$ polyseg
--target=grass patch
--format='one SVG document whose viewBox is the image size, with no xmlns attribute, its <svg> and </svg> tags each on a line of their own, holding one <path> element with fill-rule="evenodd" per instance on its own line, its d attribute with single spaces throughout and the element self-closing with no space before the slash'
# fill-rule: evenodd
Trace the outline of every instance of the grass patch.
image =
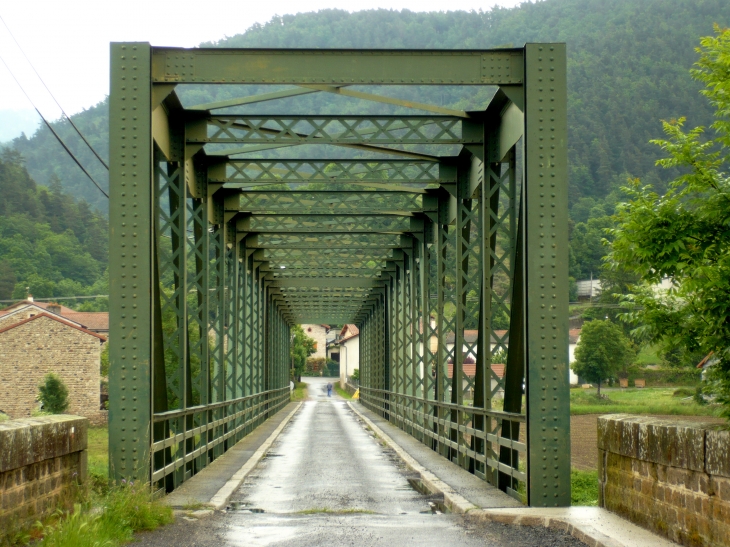
<svg viewBox="0 0 730 547">
<path fill-rule="evenodd" d="M 149 487 L 141 483 L 126 483 L 110 488 L 108 481 L 108 427 L 95 427 L 88 430 L 88 482 L 79 486 L 73 497 L 76 502 L 72 511 L 58 510 L 42 522 L 36 522 L 30 530 L 18 533 L 11 540 L 9 545 L 26 545 L 33 541 L 34 547 L 115 547 L 130 542 L 135 532 L 153 530 L 173 521 L 172 509 L 154 498 Z"/>
<path fill-rule="evenodd" d="M 339 383 L 335 383 L 335 390 L 337 394 L 345 399 L 352 399 L 352 395 L 347 391 L 339 387 Z"/>
<path fill-rule="evenodd" d="M 374 511 L 357 508 L 339 509 L 332 509 L 324 507 L 322 508 L 314 508 L 298 511 L 297 514 L 309 515 L 314 514 L 375 514 Z"/>
<path fill-rule="evenodd" d="M 638 389 L 630 388 L 621 390 L 601 391 L 609 398 L 603 399 L 597 398 L 595 389 L 581 389 L 571 390 L 571 415 L 622 413 L 655 415 L 715 416 L 717 409 L 711 405 L 703 406 L 698 404 L 692 399 L 686 400 L 673 394 L 679 390 L 675 388 L 650 388 Z"/>
<path fill-rule="evenodd" d="M 291 401 L 301 401 L 306 400 L 308 396 L 307 385 L 305 382 L 298 382 L 295 385 L 295 389 L 291 393 Z"/>
<path fill-rule="evenodd" d="M 43 523 L 37 522 L 29 532 L 16 535 L 10 545 L 26 545 L 32 541 L 35 547 L 116 547 L 131 541 L 135 532 L 153 530 L 173 521 L 173 513 L 171 508 L 154 499 L 148 486 L 140 483 L 136 485 L 129 483 L 111 488 L 104 495 L 90 491 L 82 493 L 87 501 L 75 504 L 73 511 L 64 512 L 58 511 Z"/>
<path fill-rule="evenodd" d="M 197 501 L 193 500 L 189 500 L 183 505 L 182 509 L 185 511 L 195 511 L 205 509 L 210 509 L 210 506 L 202 502 Z"/>
<path fill-rule="evenodd" d="M 571 505 L 576 506 L 597 506 L 598 500 L 598 484 L 597 471 L 582 471 L 575 469 L 571 469 Z"/>
</svg>

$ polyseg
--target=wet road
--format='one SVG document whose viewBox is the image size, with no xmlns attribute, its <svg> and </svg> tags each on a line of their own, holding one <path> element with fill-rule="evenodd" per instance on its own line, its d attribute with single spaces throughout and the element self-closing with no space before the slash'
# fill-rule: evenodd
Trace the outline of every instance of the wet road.
<svg viewBox="0 0 730 547">
<path fill-rule="evenodd" d="M 305 403 L 272 446 L 267 454 L 232 497 L 229 511 L 200 521 L 182 519 L 166 529 L 147 535 L 139 545 L 282 547 L 345 545 L 372 546 L 464 546 L 577 547 L 584 544 L 561 533 L 540 528 L 512 527 L 491 523 L 473 522 L 463 516 L 439 513 L 435 499 L 426 497 L 410 486 L 406 469 L 394 453 L 383 445 L 358 419 L 342 398 L 326 396 L 327 379 L 308 379 L 310 400 Z"/>
</svg>

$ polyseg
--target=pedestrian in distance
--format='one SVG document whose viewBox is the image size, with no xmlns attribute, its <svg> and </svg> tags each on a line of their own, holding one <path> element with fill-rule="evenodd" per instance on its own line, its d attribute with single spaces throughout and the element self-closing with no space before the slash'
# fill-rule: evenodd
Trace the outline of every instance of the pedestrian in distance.
<svg viewBox="0 0 730 547">
<path fill-rule="evenodd" d="M 328 382 L 327 387 L 327 396 L 330 397 L 332 396 L 332 392 L 333 386 L 331 382 Z"/>
</svg>

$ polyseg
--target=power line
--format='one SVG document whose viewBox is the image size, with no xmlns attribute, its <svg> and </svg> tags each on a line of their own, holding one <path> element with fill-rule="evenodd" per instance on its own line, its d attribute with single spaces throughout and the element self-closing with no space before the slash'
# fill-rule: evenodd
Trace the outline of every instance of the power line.
<svg viewBox="0 0 730 547">
<path fill-rule="evenodd" d="M 93 147 L 84 136 L 79 129 L 65 111 L 53 94 L 32 63 L 15 37 L 7 24 L 0 15 L 0 20 L 7 30 L 9 34 L 40 81 L 61 111 L 63 115 L 69 122 L 79 136 L 95 156 L 108 171 L 109 169 L 107 163 L 103 160 Z"/>
<path fill-rule="evenodd" d="M 34 301 L 42 302 L 43 301 L 72 300 L 82 299 L 103 298 L 108 298 L 110 295 L 88 295 L 86 296 L 78 296 L 62 297 L 40 298 L 34 298 Z M 23 302 L 23 299 L 12 299 L 8 300 L 0 300 L 0 303 L 10 303 Z"/>
<path fill-rule="evenodd" d="M 66 145 L 37 107 L 11 70 L 9 66 L 0 55 L 0 60 L 4 64 L 11 76 L 34 108 L 39 116 L 64 149 L 84 173 L 106 198 L 110 197 L 95 180 Z"/>
</svg>

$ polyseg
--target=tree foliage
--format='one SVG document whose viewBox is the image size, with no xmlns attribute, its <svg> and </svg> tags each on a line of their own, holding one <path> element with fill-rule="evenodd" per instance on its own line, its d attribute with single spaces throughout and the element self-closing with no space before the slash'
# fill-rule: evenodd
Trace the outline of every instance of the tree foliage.
<svg viewBox="0 0 730 547">
<path fill-rule="evenodd" d="M 575 360 L 571 367 L 578 376 L 598 385 L 598 396 L 603 382 L 616 376 L 619 372 L 628 366 L 635 353 L 630 342 L 625 336 L 620 326 L 607 320 L 594 320 L 583 324 L 579 342 L 575 350 Z"/>
<path fill-rule="evenodd" d="M 294 325 L 292 328 L 292 337 L 290 353 L 295 375 L 299 382 L 306 366 L 308 357 L 315 353 L 315 340 L 306 335 L 301 325 Z"/>
<path fill-rule="evenodd" d="M 412 12 L 380 9 L 352 12 L 334 9 L 272 17 L 271 21 L 241 30 L 240 34 L 202 45 L 206 47 L 294 48 L 485 48 L 522 45 L 526 42 L 561 41 L 568 42 L 570 205 L 585 197 L 601 202 L 616 186 L 617 177 L 625 172 L 660 184 L 674 175 L 657 173 L 652 166 L 658 154 L 647 142 L 659 119 L 666 119 L 681 109 L 697 124 L 710 123 L 711 109 L 695 95 L 699 87 L 687 72 L 695 59 L 692 48 L 700 37 L 710 32 L 713 23 L 730 24 L 730 4 L 725 0 L 548 0 L 524 3 L 512 9 L 497 7 L 487 11 Z M 108 203 L 78 169 L 44 126 L 30 138 L 20 137 L 11 144 L 26 157 L 35 180 L 47 185 L 55 174 L 70 194 L 84 198 L 104 212 Z M 442 105 L 470 109 L 483 108 L 493 91 L 434 86 L 413 88 L 374 90 L 407 98 L 420 93 L 420 99 Z M 287 113 L 306 112 L 359 114 L 368 104 L 341 97 L 322 94 L 312 94 L 276 103 Z M 99 152 L 108 150 L 108 100 L 74 116 L 74 120 Z M 238 86 L 190 86 L 178 89 L 186 106 L 258 92 L 250 86 L 244 91 Z M 104 186 L 108 174 L 78 140 L 67 122 L 60 121 L 53 125 Z M 261 103 L 260 112 L 272 112 L 270 103 Z"/>
<path fill-rule="evenodd" d="M 68 389 L 60 377 L 53 373 L 48 373 L 44 378 L 43 382 L 39 387 L 39 398 L 42 404 L 43 411 L 53 414 L 60 414 L 66 411 L 69 405 L 68 398 Z"/>
<path fill-rule="evenodd" d="M 53 179 L 50 187 L 38 186 L 27 172 L 22 156 L 16 151 L 5 149 L 0 156 L 0 283 L 0 299 L 26 298 L 26 287 L 35 297 L 71 296 L 107 293 L 106 266 L 108 259 L 108 222 L 104 216 L 91 210 L 86 201 L 76 201 L 62 190 L 58 179 Z"/>
<path fill-rule="evenodd" d="M 681 174 L 669 183 L 667 192 L 661 193 L 635 179 L 626 190 L 631 200 L 619 207 L 617 214 L 618 226 L 611 233 L 615 237 L 609 258 L 611 264 L 632 271 L 640 280 L 630 298 L 637 307 L 625 316 L 643 337 L 670 350 L 678 348 L 685 352 L 706 354 L 713 350 L 720 359 L 711 376 L 716 393 L 725 406 L 725 415 L 730 418 L 730 175 L 727 170 L 730 163 L 730 30 L 717 28 L 715 35 L 702 38 L 698 50 L 700 58 L 692 72 L 693 77 L 705 85 L 703 92 L 715 109 L 715 120 L 709 132 L 701 126 L 686 130 L 684 118 L 663 123 L 667 139 L 651 141 L 666 153 L 657 163 L 665 168 L 678 170 Z M 668 291 L 657 293 L 647 287 L 669 277 L 673 283 Z"/>
</svg>

